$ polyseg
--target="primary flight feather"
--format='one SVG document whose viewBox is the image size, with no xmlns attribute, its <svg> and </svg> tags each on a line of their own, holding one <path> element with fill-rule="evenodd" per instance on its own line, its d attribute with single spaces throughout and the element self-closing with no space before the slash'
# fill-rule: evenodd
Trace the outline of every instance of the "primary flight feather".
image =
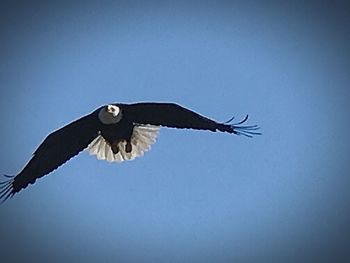
<svg viewBox="0 0 350 263">
<path fill-rule="evenodd" d="M 148 103 L 125 104 L 121 103 L 109 104 L 101 107 L 89 114 L 59 129 L 48 135 L 35 151 L 32 157 L 20 173 L 15 176 L 4 175 L 9 179 L 0 183 L 0 198 L 4 201 L 29 185 L 34 183 L 37 179 L 53 171 L 86 148 L 90 154 L 95 155 L 99 159 L 111 162 L 120 162 L 133 159 L 144 154 L 156 140 L 160 126 L 173 128 L 218 131 L 247 136 L 260 135 L 258 125 L 241 125 L 247 120 L 248 116 L 238 123 L 230 124 L 229 122 L 219 123 L 174 103 Z"/>
</svg>

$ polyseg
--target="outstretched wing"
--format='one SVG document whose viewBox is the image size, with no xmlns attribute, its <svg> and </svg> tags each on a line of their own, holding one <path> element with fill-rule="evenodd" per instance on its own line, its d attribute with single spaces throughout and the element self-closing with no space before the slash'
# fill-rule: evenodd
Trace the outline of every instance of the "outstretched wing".
<svg viewBox="0 0 350 263">
<path fill-rule="evenodd" d="M 8 180 L 0 183 L 0 198 L 5 200 L 34 182 L 39 178 L 51 172 L 56 169 L 88 146 L 88 144 L 98 136 L 99 125 L 97 120 L 96 111 L 83 117 L 48 135 L 46 138 L 37 149 L 30 160 L 21 172 L 15 177 L 8 176 Z"/>
<path fill-rule="evenodd" d="M 245 126 L 241 125 L 248 119 L 248 115 L 241 121 L 237 123 L 229 123 L 233 118 L 229 122 L 223 123 L 219 123 L 174 103 L 138 103 L 134 104 L 123 104 L 118 106 L 122 107 L 123 114 L 129 118 L 136 124 L 146 124 L 157 125 L 175 128 L 182 128 L 214 131 L 212 132 L 218 131 L 231 133 L 239 135 L 244 135 L 250 137 L 254 135 L 260 135 L 260 133 L 256 131 L 260 128 L 256 125 Z"/>
</svg>

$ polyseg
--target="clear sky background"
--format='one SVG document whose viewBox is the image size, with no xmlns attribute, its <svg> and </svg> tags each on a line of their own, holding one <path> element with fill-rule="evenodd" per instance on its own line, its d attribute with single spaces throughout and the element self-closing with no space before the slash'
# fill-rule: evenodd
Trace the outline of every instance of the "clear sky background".
<svg viewBox="0 0 350 263">
<path fill-rule="evenodd" d="M 92 4 L 87 1 L 64 3 L 19 4 L 9 1 L 1 4 L 0 85 L 1 89 L 0 106 L 1 133 L 0 172 L 4 174 L 18 174 L 36 148 L 49 133 L 107 103 L 116 102 L 160 101 L 176 102 L 219 121 L 225 121 L 233 115 L 239 120 L 249 113 L 249 123 L 261 125 L 263 135 L 252 139 L 232 135 L 198 131 L 162 129 L 157 142 L 144 157 L 120 164 L 112 164 L 98 160 L 84 152 L 0 206 L 0 262 L 310 262 L 321 259 L 330 262 L 350 260 L 349 157 L 349 84 L 350 8 L 343 2 L 324 4 L 320 2 L 294 4 L 284 1 L 274 3 L 257 1 L 168 2 L 160 1 L 108 1 Z"/>
</svg>

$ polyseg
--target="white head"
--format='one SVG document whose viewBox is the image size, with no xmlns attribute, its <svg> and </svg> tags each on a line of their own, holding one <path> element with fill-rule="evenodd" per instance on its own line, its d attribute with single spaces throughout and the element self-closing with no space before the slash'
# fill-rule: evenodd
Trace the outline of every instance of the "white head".
<svg viewBox="0 0 350 263">
<path fill-rule="evenodd" d="M 98 116 L 100 120 L 103 124 L 114 124 L 120 121 L 122 117 L 122 113 L 119 107 L 115 105 L 106 105 L 106 106 L 102 108 L 99 112 Z"/>
</svg>

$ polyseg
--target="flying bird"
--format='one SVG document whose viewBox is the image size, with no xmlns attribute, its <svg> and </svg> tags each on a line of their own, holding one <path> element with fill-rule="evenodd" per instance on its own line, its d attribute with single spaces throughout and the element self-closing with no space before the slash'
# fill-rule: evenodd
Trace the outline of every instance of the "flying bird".
<svg viewBox="0 0 350 263">
<path fill-rule="evenodd" d="M 131 160 L 144 154 L 155 141 L 161 126 L 172 128 L 217 131 L 250 137 L 261 134 L 257 125 L 241 125 L 248 120 L 248 115 L 240 122 L 232 123 L 233 118 L 224 123 L 217 122 L 174 103 L 164 103 L 145 102 L 130 104 L 119 103 L 104 105 L 91 113 L 49 134 L 36 150 L 29 161 L 20 173 L 15 176 L 4 175 L 7 179 L 0 183 L 0 200 L 5 201 L 40 178 L 50 173 L 86 148 L 91 155 L 95 155 L 98 159 L 110 162 L 121 162 Z"/>
</svg>

